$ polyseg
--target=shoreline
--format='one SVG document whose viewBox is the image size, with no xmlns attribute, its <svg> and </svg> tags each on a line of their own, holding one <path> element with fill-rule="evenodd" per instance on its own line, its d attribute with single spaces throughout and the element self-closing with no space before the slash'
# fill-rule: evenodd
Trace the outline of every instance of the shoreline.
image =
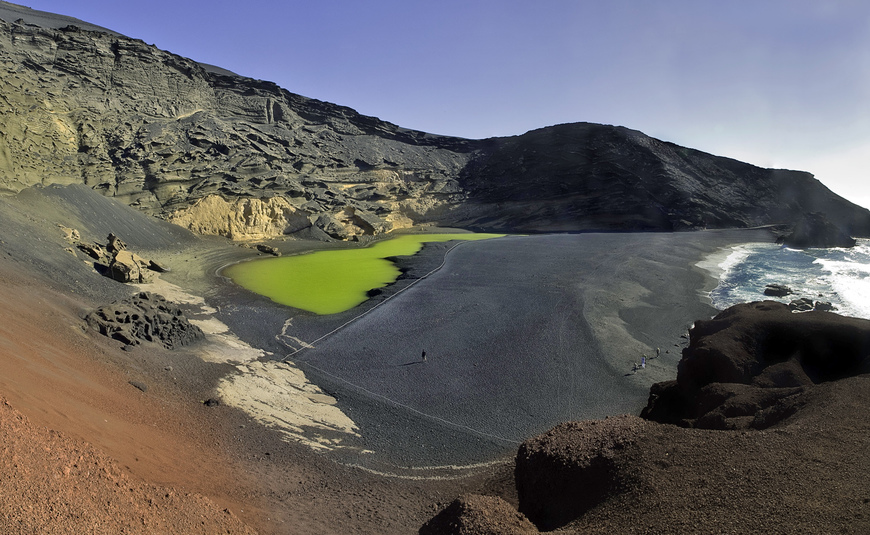
<svg viewBox="0 0 870 535">
<path fill-rule="evenodd" d="M 309 340 L 408 286 L 443 261 L 444 244 L 425 248 L 420 255 L 400 259 L 408 269 L 399 281 L 358 309 L 326 319 L 278 306 L 222 281 L 214 270 L 228 260 L 251 258 L 258 254 L 221 238 L 189 236 L 176 228 L 148 219 L 111 200 L 77 189 L 31 191 L 5 211 L 0 280 L 19 294 L 27 287 L 38 288 L 39 299 L 31 299 L 34 315 L 52 304 L 64 312 L 55 323 L 72 327 L 74 344 L 55 342 L 66 330 L 54 332 L 37 323 L 27 332 L 65 359 L 70 346 L 105 371 L 64 375 L 70 386 L 49 392 L 46 381 L 21 377 L 0 393 L 34 422 L 75 435 L 121 461 L 122 468 L 137 477 L 187 492 L 200 492 L 264 533 L 281 533 L 290 525 L 303 532 L 328 532 L 354 525 L 357 532 L 406 533 L 417 529 L 441 504 L 466 491 L 484 491 L 511 496 L 513 447 L 497 447 L 462 434 L 445 433 L 443 427 L 308 375 L 361 428 L 361 443 L 381 456 L 377 460 L 365 453 L 360 467 L 351 466 L 357 457 L 318 453 L 305 445 L 286 440 L 241 411 L 227 405 L 206 408 L 202 403 L 236 367 L 200 360 L 197 350 L 123 352 L 119 343 L 87 332 L 84 344 L 75 333 L 85 312 L 138 289 L 108 280 L 69 252 L 55 224 L 78 229 L 85 240 L 101 240 L 110 231 L 119 232 L 134 251 L 142 251 L 173 268 L 160 279 L 200 298 L 216 312 L 204 320 L 218 320 L 242 342 L 261 352 L 287 350 L 274 337 L 282 332 Z M 419 365 L 400 366 L 420 356 L 420 340 L 410 340 L 405 347 L 380 338 L 379 346 L 400 348 L 396 356 L 375 350 L 389 395 L 420 391 L 419 384 L 441 384 L 447 389 L 425 398 L 452 421 L 476 427 L 471 408 L 491 409 L 491 428 L 512 421 L 511 411 L 547 411 L 558 404 L 554 419 L 580 419 L 590 411 L 558 377 L 576 377 L 575 393 L 607 391 L 606 379 L 637 398 L 622 410 L 608 404 L 607 412 L 633 412 L 658 373 L 673 374 L 677 356 L 672 352 L 650 364 L 644 372 L 627 376 L 632 361 L 642 352 L 679 338 L 685 318 L 698 319 L 697 311 L 707 311 L 696 290 L 709 279 L 691 264 L 719 245 L 746 242 L 753 231 L 710 231 L 702 233 L 537 235 L 503 243 L 548 241 L 547 253 L 572 265 L 570 271 L 541 278 L 529 274 L 550 273 L 551 262 L 530 250 L 520 257 L 527 269 L 512 273 L 518 285 L 507 293 L 514 310 L 450 284 L 452 279 L 465 280 L 471 287 L 495 282 L 495 269 L 506 263 L 498 251 L 480 252 L 474 247 L 457 248 L 440 271 L 354 325 L 365 337 L 344 337 L 337 348 L 359 350 L 380 335 L 373 327 L 394 325 L 399 341 L 416 332 L 433 332 L 437 343 L 424 342 L 429 358 L 427 374 Z M 462 329 L 430 329 L 437 318 L 420 316 L 420 311 L 441 306 L 434 298 L 451 288 L 475 313 Z M 560 320 L 526 327 L 531 335 L 518 337 L 514 314 Z M 452 356 L 441 347 L 464 331 L 478 340 Z M 280 245 L 295 251 L 329 248 L 340 245 L 288 240 Z M 71 404 L 63 396 L 96 387 L 103 395 Z M 474 394 L 457 402 L 458 412 L 440 401 L 450 390 Z M 51 220 L 33 221 L 18 206 L 28 206 L 53 215 Z M 546 364 L 525 369 L 517 355 L 546 356 Z M 67 210 L 81 195 L 87 195 L 87 214 Z M 531 433 L 510 423 L 504 430 L 523 440 Z M 597 363 L 594 371 L 576 367 L 584 354 Z M 473 462 L 483 449 L 496 464 Z M 395 432 L 380 432 L 379 424 L 392 420 Z M 522 351 L 502 362 L 499 356 L 514 348 Z M 131 386 L 129 380 L 149 385 L 146 393 Z M 135 428 L 150 429 L 146 445 Z M 360 375 L 365 380 L 379 379 L 369 370 Z M 550 422 L 543 418 L 536 429 L 545 431 Z M 681 303 L 673 316 L 660 313 Z M 470 259 L 477 270 L 461 271 Z M 492 320 L 503 313 L 503 323 Z M 21 278 L 30 286 L 13 283 Z"/>
<path fill-rule="evenodd" d="M 584 302 L 576 301 L 583 307 L 584 321 L 589 325 L 591 338 L 585 344 L 594 343 L 605 357 L 604 369 L 596 373 L 612 378 L 618 375 L 619 388 L 636 398 L 628 412 L 637 412 L 645 402 L 649 386 L 654 382 L 672 378 L 679 355 L 671 350 L 674 341 L 696 320 L 708 316 L 713 308 L 703 302 L 702 292 L 715 281 L 711 275 L 694 265 L 715 249 L 747 242 L 768 240 L 767 232 L 740 231 L 707 231 L 703 233 L 635 234 L 599 234 L 553 235 L 580 242 L 595 240 L 595 247 L 607 249 L 606 242 L 630 237 L 628 246 L 632 251 L 623 250 L 620 257 L 629 265 L 635 262 L 632 253 L 639 248 L 646 251 L 645 265 L 634 266 L 615 279 L 608 274 L 603 277 L 585 281 L 582 294 L 587 296 Z M 407 303 L 393 310 L 393 305 L 380 306 L 384 299 L 404 291 L 415 280 L 410 277 L 393 284 L 381 295 L 346 313 L 323 317 L 315 317 L 304 314 L 294 315 L 289 309 L 278 307 L 263 311 L 265 316 L 283 315 L 284 333 L 303 333 L 328 332 L 335 326 L 365 314 L 377 306 L 381 309 L 373 313 L 378 319 L 362 320 L 358 326 L 350 325 L 342 327 L 349 333 L 334 333 L 331 340 L 322 341 L 316 350 L 306 349 L 296 362 L 314 382 L 336 397 L 344 411 L 357 423 L 362 420 L 363 448 L 386 456 L 382 461 L 367 459 L 367 467 L 377 465 L 376 470 L 383 471 L 383 460 L 389 465 L 389 453 L 383 454 L 383 437 L 371 437 L 371 429 L 376 428 L 383 434 L 383 418 L 372 419 L 372 414 L 384 411 L 386 400 L 376 401 L 382 395 L 395 405 L 387 411 L 391 417 L 409 426 L 410 434 L 419 433 L 425 429 L 437 429 L 438 425 L 422 423 L 413 416 L 415 404 L 419 407 L 419 399 L 407 399 L 408 392 L 395 386 L 409 379 L 397 379 L 408 374 L 385 371 L 387 375 L 397 377 L 386 382 L 370 369 L 352 363 L 376 362 L 384 358 L 393 359 L 396 367 L 408 363 L 408 358 L 400 362 L 378 350 L 370 347 L 374 353 L 353 348 L 361 333 L 376 339 L 388 334 L 400 346 L 421 345 L 405 341 L 415 308 L 413 302 L 425 302 L 432 291 L 416 294 L 421 285 L 405 294 L 404 300 L 413 303 L 409 309 Z M 466 458 L 460 464 L 487 462 L 510 453 L 512 448 L 483 447 L 479 440 L 458 437 L 456 430 L 467 425 L 467 413 L 457 418 L 446 418 L 455 431 L 446 434 L 455 441 L 476 444 L 475 449 L 494 452 L 483 458 L 469 456 L 467 446 L 456 447 Z M 416 454 L 411 458 L 396 450 L 402 466 L 423 466 L 456 464 L 455 459 L 443 457 L 441 453 L 431 452 L 427 455 Z M 629 375 L 633 358 L 639 362 L 641 354 L 651 354 L 657 346 L 664 352 L 660 360 L 641 373 Z M 644 278 L 657 270 L 662 277 L 673 276 L 688 283 L 690 288 L 675 292 L 671 284 L 652 283 Z M 440 250 L 434 248 L 406 260 L 410 265 L 422 266 L 435 260 L 440 261 Z M 660 300 L 679 304 L 682 320 L 670 312 L 658 310 L 652 315 L 645 313 L 657 306 L 644 302 Z M 615 413 L 598 402 L 599 409 L 571 414 L 578 419 Z M 378 325 L 390 323 L 390 316 L 404 318 L 398 330 L 388 333 L 378 332 Z M 463 377 L 461 362 L 453 362 L 460 367 L 440 372 L 447 377 Z M 413 377 L 405 389 L 415 391 L 425 386 Z M 248 336 L 258 337 L 271 348 L 276 345 L 255 332 L 247 332 Z M 677 266 L 668 265 L 680 250 L 679 259 L 686 264 Z M 614 306 L 614 302 L 640 300 L 630 306 Z M 451 448 L 442 440 L 435 440 L 436 449 Z M 393 435 L 388 450 L 404 439 Z M 320 351 L 342 356 L 327 356 L 324 367 Z M 476 249 L 483 242 L 475 242 L 463 250 Z M 307 337 L 301 334 L 297 340 L 314 340 L 320 336 Z M 455 260 L 451 260 L 444 271 L 456 268 Z M 523 393 L 522 398 L 533 404 L 540 404 Z M 517 441 L 531 429 L 515 434 Z M 545 239 L 541 235 L 525 238 L 530 240 Z M 582 349 L 574 348 L 581 353 L 589 353 L 589 347 Z M 363 376 L 362 382 L 346 378 Z M 292 323 L 293 329 L 287 332 L 287 322 Z M 425 412 L 437 419 L 444 416 Z M 651 240 L 659 245 L 644 245 Z M 400 350 L 406 354 L 415 354 L 408 350 Z M 445 435 L 443 428 L 435 434 Z M 405 429 L 396 431 L 401 436 Z M 655 253 L 656 247 L 663 249 Z"/>
</svg>

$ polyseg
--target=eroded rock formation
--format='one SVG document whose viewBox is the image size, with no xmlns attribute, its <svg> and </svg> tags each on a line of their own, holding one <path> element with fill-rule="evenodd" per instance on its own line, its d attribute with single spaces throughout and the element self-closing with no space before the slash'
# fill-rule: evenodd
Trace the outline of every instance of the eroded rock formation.
<svg viewBox="0 0 870 535">
<path fill-rule="evenodd" d="M 665 423 L 713 429 L 766 428 L 793 413 L 801 404 L 800 394 L 809 386 L 863 373 L 870 373 L 870 321 L 817 311 L 794 314 L 788 306 L 771 300 L 733 306 L 710 320 L 698 321 L 690 331 L 690 344 L 683 352 L 676 380 L 652 386 L 649 403 L 642 414 L 646 418 Z"/>
<path fill-rule="evenodd" d="M 865 514 L 868 501 L 853 497 L 864 490 L 870 467 L 865 455 L 870 427 L 865 417 L 870 403 L 870 321 L 823 312 L 791 313 L 786 305 L 771 301 L 734 306 L 708 321 L 698 321 L 691 332 L 691 344 L 684 352 L 677 381 L 654 385 L 644 417 L 626 416 L 562 424 L 521 444 L 516 458 L 515 471 L 518 511 L 497 500 L 478 500 L 471 506 L 459 498 L 423 527 L 442 526 L 445 533 L 498 533 L 501 527 L 527 517 L 541 532 L 576 533 L 838 532 L 864 532 L 870 525 Z M 466 531 L 449 530 L 456 526 L 466 526 Z"/>
<path fill-rule="evenodd" d="M 190 345 L 205 338 L 204 333 L 197 325 L 191 324 L 181 309 L 159 296 L 146 292 L 142 292 L 128 299 L 101 307 L 87 316 L 86 321 L 91 327 L 106 336 L 117 340 L 129 346 L 136 346 L 144 342 L 159 344 L 169 349 Z"/>
</svg>

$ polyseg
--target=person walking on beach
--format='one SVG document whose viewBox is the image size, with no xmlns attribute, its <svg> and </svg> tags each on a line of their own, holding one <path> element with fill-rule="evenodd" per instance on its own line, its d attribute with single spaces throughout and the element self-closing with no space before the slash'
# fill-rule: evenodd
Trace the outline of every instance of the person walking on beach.
<svg viewBox="0 0 870 535">
<path fill-rule="evenodd" d="M 427 359 L 426 354 L 426 352 L 424 349 L 422 352 L 421 359 L 424 363 Z"/>
</svg>

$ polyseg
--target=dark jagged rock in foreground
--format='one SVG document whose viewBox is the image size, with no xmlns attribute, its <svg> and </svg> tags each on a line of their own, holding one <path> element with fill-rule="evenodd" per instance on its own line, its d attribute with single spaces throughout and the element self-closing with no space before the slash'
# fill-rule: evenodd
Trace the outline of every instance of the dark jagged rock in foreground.
<svg viewBox="0 0 870 535">
<path fill-rule="evenodd" d="M 732 306 L 710 320 L 696 322 L 690 333 L 690 346 L 683 351 L 676 380 L 652 386 L 650 400 L 642 415 L 647 419 L 684 426 L 713 429 L 766 428 L 795 412 L 801 401 L 800 395 L 808 386 L 870 372 L 870 321 L 824 312 L 792 313 L 788 305 L 769 301 Z"/>
<path fill-rule="evenodd" d="M 426 223 L 499 231 L 666 230 L 796 224 L 805 213 L 822 212 L 849 236 L 870 236 L 870 213 L 833 194 L 807 172 L 765 169 L 664 142 L 627 128 L 585 123 L 557 125 L 513 137 L 469 140 L 409 130 L 340 106 L 296 95 L 272 83 L 233 75 L 102 29 L 1 2 L 0 11 L 0 94 L 5 107 L 0 117 L 0 191 L 15 192 L 33 185 L 80 183 L 194 231 L 245 240 L 260 240 L 298 232 L 316 238 L 350 240 Z"/>
<path fill-rule="evenodd" d="M 793 314 L 781 303 L 761 302 L 732 307 L 708 321 L 699 321 L 691 331 L 691 343 L 684 353 L 677 382 L 655 385 L 644 418 L 626 416 L 563 424 L 522 444 L 517 455 L 515 472 L 518 511 L 505 512 L 502 503 L 483 511 L 451 506 L 434 519 L 449 517 L 452 525 L 474 525 L 474 529 L 444 533 L 480 534 L 497 532 L 498 523 L 523 515 L 541 531 L 557 530 L 561 533 L 773 533 L 824 532 L 863 533 L 870 529 L 870 499 L 866 492 L 866 478 L 870 476 L 870 459 L 866 457 L 870 433 L 870 321 L 819 312 Z M 681 427 L 651 420 L 678 422 Z"/>
</svg>

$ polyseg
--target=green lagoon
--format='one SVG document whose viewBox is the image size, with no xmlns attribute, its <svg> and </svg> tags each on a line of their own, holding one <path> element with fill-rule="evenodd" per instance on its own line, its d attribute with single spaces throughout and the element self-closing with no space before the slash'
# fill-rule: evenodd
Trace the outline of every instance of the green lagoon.
<svg viewBox="0 0 870 535">
<path fill-rule="evenodd" d="M 394 263 L 385 258 L 416 254 L 426 242 L 441 242 L 453 240 L 480 240 L 504 236 L 499 234 L 460 233 L 456 234 L 412 234 L 404 235 L 363 248 L 320 251 L 301 255 L 265 259 L 238 263 L 224 269 L 222 273 L 244 288 L 265 296 L 278 303 L 324 315 L 342 312 L 358 305 L 368 299 L 367 293 L 372 289 L 384 287 L 396 280 L 401 273 Z"/>
</svg>

